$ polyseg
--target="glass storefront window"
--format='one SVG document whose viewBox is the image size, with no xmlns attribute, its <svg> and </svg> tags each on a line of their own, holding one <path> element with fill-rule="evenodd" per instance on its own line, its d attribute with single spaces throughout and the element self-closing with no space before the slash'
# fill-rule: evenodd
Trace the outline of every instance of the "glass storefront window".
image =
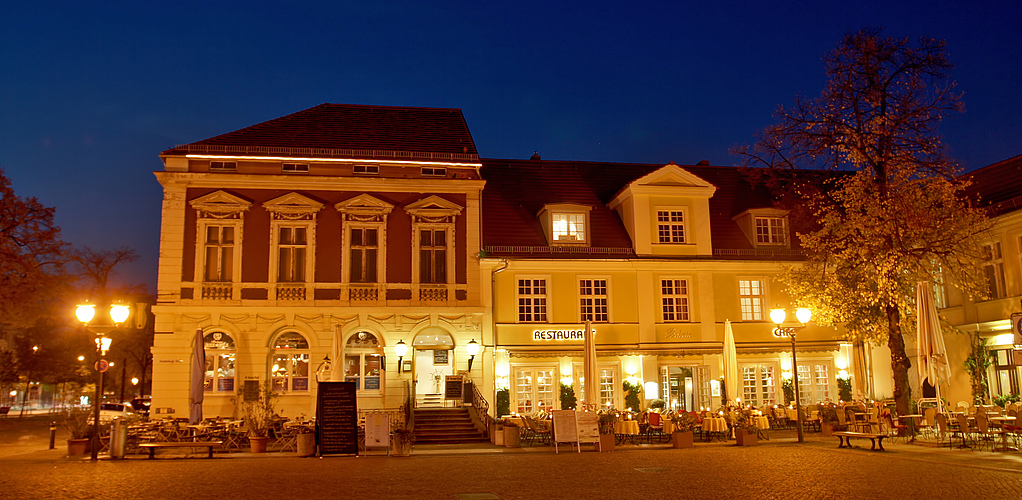
<svg viewBox="0 0 1022 500">
<path fill-rule="evenodd" d="M 271 358 L 270 376 L 275 390 L 282 391 L 309 391 L 310 354 L 308 341 L 301 334 L 294 332 L 287 332 L 279 335 L 274 344 L 274 352 Z"/>
<path fill-rule="evenodd" d="M 209 392 L 217 392 L 234 393 L 236 355 L 236 346 L 232 338 L 224 332 L 211 332 L 204 335 L 204 348 L 206 360 L 204 383 L 204 391 Z"/>
<path fill-rule="evenodd" d="M 382 345 L 374 334 L 362 331 L 354 334 L 347 340 L 345 347 L 345 357 L 343 365 L 345 380 L 355 382 L 359 391 L 381 392 L 383 385 L 383 378 L 385 358 L 382 353 Z"/>
</svg>

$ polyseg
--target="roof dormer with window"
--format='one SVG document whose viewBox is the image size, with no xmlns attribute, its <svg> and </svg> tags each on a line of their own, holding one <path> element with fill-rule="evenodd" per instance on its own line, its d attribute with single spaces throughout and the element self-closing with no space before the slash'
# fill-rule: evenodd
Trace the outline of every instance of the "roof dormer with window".
<svg viewBox="0 0 1022 500">
<path fill-rule="evenodd" d="M 591 242 L 589 214 L 592 206 L 571 203 L 545 204 L 538 214 L 545 235 L 550 246 L 568 245 L 589 246 Z"/>
<path fill-rule="evenodd" d="M 631 182 L 615 195 L 608 206 L 618 212 L 632 240 L 636 255 L 684 256 L 712 254 L 709 206 L 709 200 L 716 191 L 716 187 L 688 171 L 672 163 Z"/>
<path fill-rule="evenodd" d="M 752 208 L 744 211 L 732 218 L 747 237 L 753 248 L 790 248 L 788 214 L 786 210 L 771 208 Z"/>
</svg>

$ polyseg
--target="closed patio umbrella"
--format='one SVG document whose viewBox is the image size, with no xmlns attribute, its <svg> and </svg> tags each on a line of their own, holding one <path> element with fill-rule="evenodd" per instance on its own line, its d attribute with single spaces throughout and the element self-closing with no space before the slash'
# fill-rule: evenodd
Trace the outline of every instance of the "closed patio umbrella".
<svg viewBox="0 0 1022 500">
<path fill-rule="evenodd" d="M 725 380 L 725 389 L 728 401 L 736 401 L 738 398 L 738 365 L 735 345 L 732 326 L 729 320 L 726 320 L 724 330 L 723 365 L 723 372 Z"/>
<path fill-rule="evenodd" d="M 202 329 L 197 329 L 194 338 L 191 371 L 191 379 L 189 389 L 189 424 L 198 424 L 203 418 L 203 413 L 202 408 L 204 397 L 204 392 L 206 361 L 204 349 L 203 334 Z"/>
<path fill-rule="evenodd" d="M 343 336 L 340 325 L 335 325 L 335 330 L 332 343 L 330 381 L 336 382 L 345 380 L 344 367 L 344 351 Z"/>
<path fill-rule="evenodd" d="M 926 378 L 935 387 L 938 404 L 938 411 L 943 412 L 943 406 L 940 394 L 940 381 L 948 381 L 951 374 L 943 339 L 942 329 L 930 286 L 928 282 L 919 281 L 917 285 L 917 336 L 918 374 L 921 387 Z"/>
<path fill-rule="evenodd" d="M 591 329 L 591 324 L 588 320 L 585 324 L 584 341 L 584 363 L 583 367 L 584 387 L 584 394 L 585 404 L 590 405 L 594 408 L 598 406 L 598 391 L 596 361 L 596 353 L 595 332 Z"/>
<path fill-rule="evenodd" d="M 871 398 L 872 394 L 867 394 L 867 366 L 865 352 L 865 346 L 863 342 L 859 341 L 854 343 L 852 348 L 853 360 L 853 367 L 854 387 L 855 391 L 854 398 L 857 400 L 863 400 Z"/>
</svg>

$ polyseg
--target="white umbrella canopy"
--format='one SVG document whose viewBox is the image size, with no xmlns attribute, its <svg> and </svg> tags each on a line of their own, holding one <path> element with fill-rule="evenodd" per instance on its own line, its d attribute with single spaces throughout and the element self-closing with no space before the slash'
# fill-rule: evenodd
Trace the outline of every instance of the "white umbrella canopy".
<svg viewBox="0 0 1022 500">
<path fill-rule="evenodd" d="M 189 391 L 189 424 L 198 424 L 203 418 L 203 414 L 202 407 L 204 399 L 204 394 L 206 359 L 204 350 L 203 333 L 201 329 L 197 329 L 194 338 L 191 371 L 191 381 Z"/>
<path fill-rule="evenodd" d="M 735 345 L 733 331 L 730 321 L 726 319 L 724 328 L 723 367 L 723 372 L 725 380 L 725 389 L 728 401 L 736 401 L 738 397 L 738 365 Z"/>
<path fill-rule="evenodd" d="M 598 385 L 597 380 L 595 331 L 591 328 L 591 324 L 588 320 L 585 324 L 584 341 L 584 362 L 583 366 L 584 388 L 584 395 L 585 404 L 589 405 L 595 408 L 598 406 Z"/>
<path fill-rule="evenodd" d="M 947 358 L 940 321 L 929 283 L 921 281 L 917 283 L 917 350 L 918 360 L 917 364 L 920 386 L 926 378 L 935 388 L 939 408 L 943 407 L 940 395 L 940 380 L 947 382 L 950 378 L 951 373 Z"/>
<path fill-rule="evenodd" d="M 336 325 L 332 343 L 331 360 L 330 381 L 336 382 L 345 380 L 344 367 L 344 349 L 343 336 L 340 325 Z"/>
</svg>

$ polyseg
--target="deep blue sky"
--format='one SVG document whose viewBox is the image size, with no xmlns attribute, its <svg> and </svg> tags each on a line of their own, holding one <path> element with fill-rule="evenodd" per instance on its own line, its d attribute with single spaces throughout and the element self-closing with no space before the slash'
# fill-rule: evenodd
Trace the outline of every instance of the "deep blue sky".
<svg viewBox="0 0 1022 500">
<path fill-rule="evenodd" d="M 798 95 L 816 96 L 824 85 L 821 58 L 846 32 L 881 26 L 891 36 L 928 36 L 946 39 L 968 112 L 944 123 L 943 134 L 966 170 L 981 167 L 1022 153 L 1022 1 L 860 1 L 578 2 L 413 2 L 371 1 L 349 2 L 41 2 L 9 2 L 0 12 L 0 164 L 21 196 L 35 196 L 56 210 L 66 241 L 96 248 L 135 247 L 143 257 L 122 276 L 155 289 L 161 191 L 151 172 L 162 168 L 158 152 L 327 102 L 462 108 L 482 157 L 527 158 L 536 150 L 546 159 L 692 164 L 705 159 L 718 166 L 735 163 L 726 151 L 732 145 L 751 142 L 754 133 L 773 121 L 772 112 Z"/>
</svg>

